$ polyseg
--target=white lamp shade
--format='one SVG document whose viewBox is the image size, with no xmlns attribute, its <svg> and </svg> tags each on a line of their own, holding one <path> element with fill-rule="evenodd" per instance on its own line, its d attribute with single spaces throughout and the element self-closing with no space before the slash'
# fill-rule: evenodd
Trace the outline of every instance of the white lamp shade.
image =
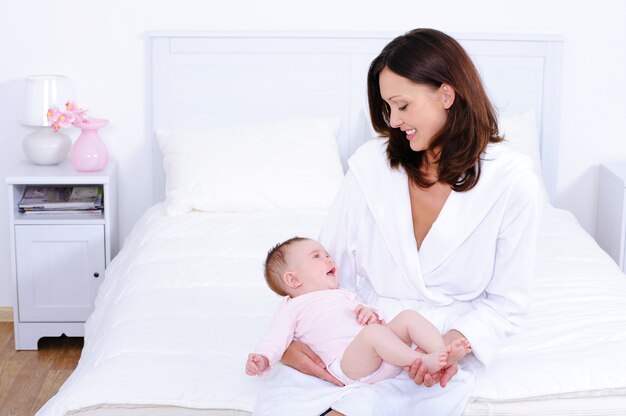
<svg viewBox="0 0 626 416">
<path fill-rule="evenodd" d="M 20 120 L 24 124 L 34 126 L 48 126 L 47 113 L 49 108 L 56 107 L 63 110 L 66 102 L 72 99 L 73 93 L 71 83 L 68 77 L 60 75 L 35 75 L 26 77 L 24 98 Z"/>
</svg>

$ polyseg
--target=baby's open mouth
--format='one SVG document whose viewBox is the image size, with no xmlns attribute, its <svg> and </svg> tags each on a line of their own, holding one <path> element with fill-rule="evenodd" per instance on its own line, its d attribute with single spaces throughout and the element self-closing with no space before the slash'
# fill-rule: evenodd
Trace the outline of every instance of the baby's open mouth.
<svg viewBox="0 0 626 416">
<path fill-rule="evenodd" d="M 328 271 L 327 274 L 329 276 L 335 277 L 333 276 L 335 276 L 336 268 L 333 267 L 333 268 Z"/>
</svg>

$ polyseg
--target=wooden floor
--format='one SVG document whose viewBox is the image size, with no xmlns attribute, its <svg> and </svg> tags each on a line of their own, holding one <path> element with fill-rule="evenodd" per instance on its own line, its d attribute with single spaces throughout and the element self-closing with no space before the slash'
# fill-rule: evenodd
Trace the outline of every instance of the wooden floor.
<svg viewBox="0 0 626 416">
<path fill-rule="evenodd" d="M 39 351 L 15 351 L 12 322 L 0 322 L 0 416 L 32 416 L 48 399 L 54 395 L 76 366 L 80 356 L 83 345 L 83 338 L 44 338 L 39 341 Z"/>
</svg>

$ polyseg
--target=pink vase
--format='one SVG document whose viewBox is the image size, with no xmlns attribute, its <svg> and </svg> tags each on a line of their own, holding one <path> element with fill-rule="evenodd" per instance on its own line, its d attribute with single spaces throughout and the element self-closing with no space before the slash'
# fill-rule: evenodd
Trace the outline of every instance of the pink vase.
<svg viewBox="0 0 626 416">
<path fill-rule="evenodd" d="M 107 165 L 109 156 L 107 147 L 98 134 L 98 129 L 108 124 L 108 120 L 104 119 L 85 119 L 75 125 L 81 129 L 81 133 L 73 145 L 70 154 L 71 163 L 77 171 L 83 171 L 87 172 L 94 171 L 98 171 L 102 169 Z"/>
</svg>

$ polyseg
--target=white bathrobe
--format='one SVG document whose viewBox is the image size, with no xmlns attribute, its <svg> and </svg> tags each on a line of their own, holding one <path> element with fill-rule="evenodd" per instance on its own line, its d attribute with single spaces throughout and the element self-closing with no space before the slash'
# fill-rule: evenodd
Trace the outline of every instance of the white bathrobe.
<svg viewBox="0 0 626 416">
<path fill-rule="evenodd" d="M 330 406 L 347 415 L 460 415 L 471 395 L 476 374 L 493 359 L 502 340 L 520 329 L 529 297 L 534 265 L 535 242 L 543 195 L 530 160 L 502 144 L 491 144 L 483 156 L 481 175 L 477 185 L 468 192 L 451 192 L 440 213 L 418 250 L 413 229 L 407 176 L 402 169 L 390 169 L 387 159 L 385 141 L 378 139 L 365 143 L 350 159 L 348 173 L 322 229 L 320 240 L 338 264 L 342 287 L 357 292 L 367 303 L 381 309 L 388 320 L 407 307 L 419 311 L 443 332 L 455 329 L 464 334 L 472 345 L 473 353 L 462 361 L 460 370 L 446 388 L 415 386 L 404 372 L 398 377 L 371 385 L 354 385 L 341 389 L 286 368 L 277 370 L 260 396 L 255 415 L 280 415 L 285 414 L 316 415 Z"/>
</svg>

